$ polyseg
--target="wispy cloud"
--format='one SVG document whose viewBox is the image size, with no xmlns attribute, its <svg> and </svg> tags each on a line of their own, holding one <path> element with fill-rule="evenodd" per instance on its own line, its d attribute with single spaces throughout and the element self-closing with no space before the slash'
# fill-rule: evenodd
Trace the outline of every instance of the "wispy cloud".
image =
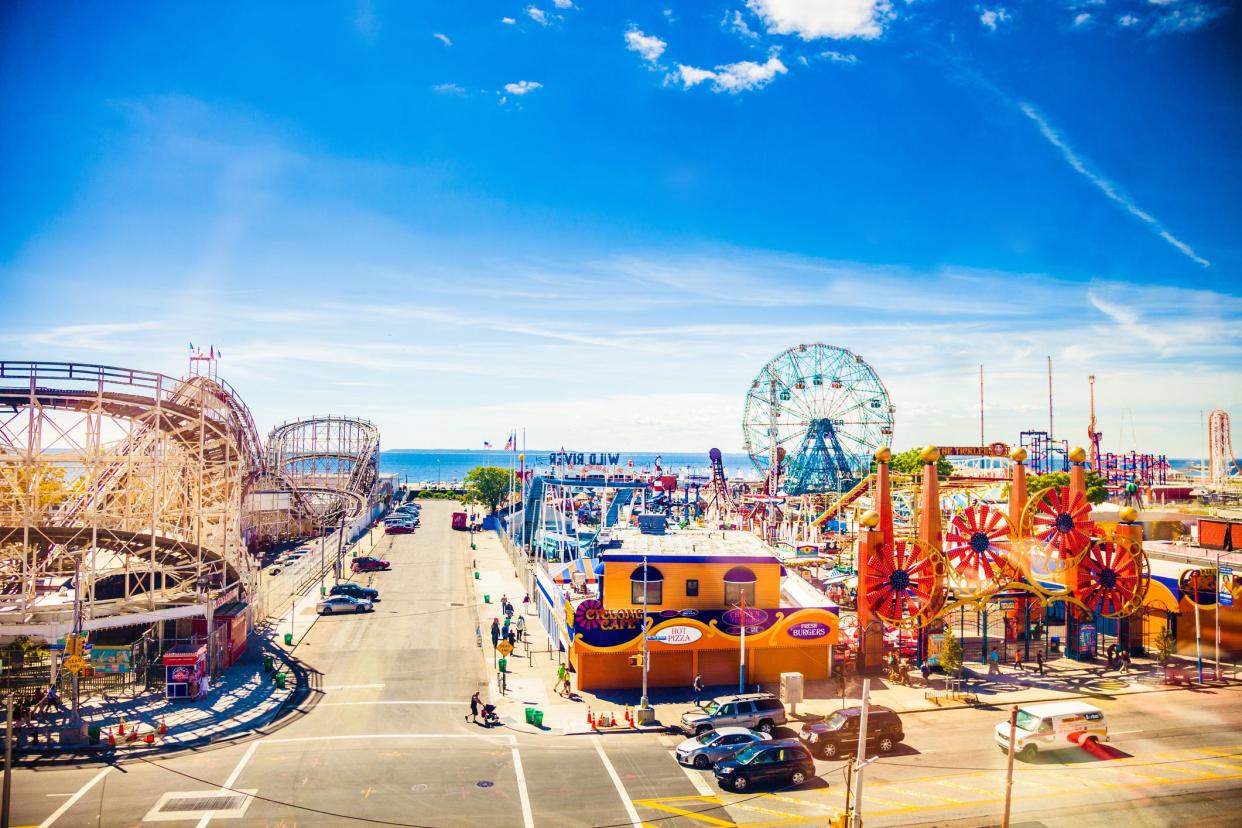
<svg viewBox="0 0 1242 828">
<path fill-rule="evenodd" d="M 632 26 L 625 33 L 624 37 L 627 49 L 637 53 L 645 61 L 654 65 L 660 58 L 666 49 L 667 43 L 658 37 L 651 35 L 647 35 L 636 27 Z"/>
<path fill-rule="evenodd" d="M 445 83 L 437 84 L 432 87 L 433 91 L 441 94 L 456 95 L 460 96 L 466 94 L 466 89 L 458 84 L 449 82 L 451 83 Z"/>
<path fill-rule="evenodd" d="M 513 83 L 509 83 L 505 84 L 504 89 L 509 94 L 520 96 L 525 95 L 535 90 L 542 88 L 543 84 L 538 82 L 523 80 Z"/>
<path fill-rule="evenodd" d="M 1011 15 L 1005 7 L 989 8 L 975 7 L 979 12 L 979 22 L 986 28 L 995 33 L 1001 25 L 1007 22 L 1011 19 Z"/>
<path fill-rule="evenodd" d="M 1019 101 L 1018 107 L 1028 118 L 1036 124 L 1044 138 L 1060 151 L 1067 163 L 1077 172 L 1089 181 L 1107 197 L 1133 216 L 1146 224 L 1162 238 L 1188 258 L 1204 267 L 1210 267 L 1210 262 L 1198 254 L 1187 244 L 1176 237 L 1156 218 L 1141 208 L 1119 190 L 1115 184 L 1097 172 L 1072 148 L 1064 137 L 1048 123 L 1041 113 L 1028 103 Z"/>
<path fill-rule="evenodd" d="M 446 35 L 437 31 L 436 33 L 433 33 L 433 37 L 437 39 L 447 47 L 451 47 L 453 44 L 451 39 Z"/>
<path fill-rule="evenodd" d="M 531 5 L 526 8 L 526 13 L 528 17 L 537 23 L 543 26 L 548 26 L 550 22 L 547 13 L 538 7 Z"/>
<path fill-rule="evenodd" d="M 788 68 L 774 55 L 764 63 L 744 61 L 716 66 L 713 71 L 679 63 L 676 73 L 669 77 L 676 81 L 680 81 L 683 87 L 687 89 L 710 80 L 713 92 L 735 94 L 762 88 L 772 81 L 777 75 L 786 73 Z"/>
</svg>

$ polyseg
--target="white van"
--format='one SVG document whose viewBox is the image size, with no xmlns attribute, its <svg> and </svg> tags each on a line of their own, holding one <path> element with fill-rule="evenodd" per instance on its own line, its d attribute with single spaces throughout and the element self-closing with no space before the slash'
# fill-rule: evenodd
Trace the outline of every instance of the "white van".
<svg viewBox="0 0 1242 828">
<path fill-rule="evenodd" d="M 1083 746 L 1093 742 L 1108 741 L 1108 728 L 1103 711 L 1092 705 L 1074 701 L 1019 706 L 1017 715 L 1015 753 L 1025 759 L 1031 759 L 1037 752 Z M 994 740 L 1003 750 L 1008 751 L 1010 726 L 1007 720 L 995 726 Z"/>
</svg>

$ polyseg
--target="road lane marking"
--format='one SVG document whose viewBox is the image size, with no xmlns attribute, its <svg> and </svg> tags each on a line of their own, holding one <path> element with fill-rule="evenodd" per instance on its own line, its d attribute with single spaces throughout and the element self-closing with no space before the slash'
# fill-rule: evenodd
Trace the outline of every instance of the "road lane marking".
<svg viewBox="0 0 1242 828">
<path fill-rule="evenodd" d="M 112 770 L 112 765 L 102 769 L 67 800 L 43 822 L 39 824 L 38 828 L 49 828 L 107 774 Z"/>
<path fill-rule="evenodd" d="M 606 769 L 619 795 L 634 828 L 641 828 L 642 823 L 626 790 L 616 770 L 607 755 L 598 736 L 591 736 L 595 749 Z"/>
<path fill-rule="evenodd" d="M 726 807 L 740 809 L 788 819 L 807 820 L 815 819 L 818 817 L 797 814 L 766 808 L 750 803 L 735 803 Z"/>
<path fill-rule="evenodd" d="M 724 810 L 725 804 L 717 797 L 711 796 L 691 797 L 675 797 L 639 800 L 635 800 L 635 803 L 646 807 L 714 825 L 724 828 L 732 828 L 737 824 L 734 822 L 709 816 L 704 813 L 680 808 L 667 803 L 674 801 L 699 801 L 718 806 L 712 810 Z"/>
<path fill-rule="evenodd" d="M 236 783 L 243 769 L 253 756 L 259 745 L 259 741 L 254 741 L 248 747 L 229 776 L 220 787 L 220 794 L 228 794 Z M 197 824 L 196 828 L 206 828 L 213 816 L 209 813 L 203 815 Z"/>
<path fill-rule="evenodd" d="M 320 702 L 315 707 L 348 706 L 387 705 L 447 705 L 463 707 L 468 707 L 468 702 L 464 703 L 460 701 L 418 700 L 380 700 L 375 700 L 334 702 Z"/>
<path fill-rule="evenodd" d="M 713 791 L 702 778 L 699 772 L 677 761 L 675 751 L 670 751 L 670 755 L 685 774 L 700 795 L 709 797 L 714 795 Z"/>
<path fill-rule="evenodd" d="M 328 735 L 271 739 L 264 740 L 264 744 L 281 744 L 320 741 L 370 740 L 379 739 L 505 739 L 504 734 L 441 734 L 408 733 L 404 734 L 367 734 L 345 735 Z"/>
<path fill-rule="evenodd" d="M 386 686 L 384 683 L 376 683 L 372 684 L 362 684 L 340 685 L 327 685 L 320 688 L 324 691 L 330 691 L 352 689 L 367 689 L 382 688 Z"/>
<path fill-rule="evenodd" d="M 535 828 L 527 786 L 516 737 L 511 736 L 511 751 L 518 784 L 520 800 L 525 828 Z"/>
</svg>

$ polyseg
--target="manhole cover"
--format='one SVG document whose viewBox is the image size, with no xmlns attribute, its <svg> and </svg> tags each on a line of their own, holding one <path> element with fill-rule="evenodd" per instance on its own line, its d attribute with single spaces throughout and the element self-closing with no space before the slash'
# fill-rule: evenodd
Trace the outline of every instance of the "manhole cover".
<svg viewBox="0 0 1242 828">
<path fill-rule="evenodd" d="M 447 606 L 454 607 L 464 607 L 465 605 L 464 603 L 460 602 L 450 602 Z"/>
<path fill-rule="evenodd" d="M 476 782 L 476 786 L 480 788 L 489 788 L 493 786 L 494 782 L 487 780 L 481 780 Z"/>
<path fill-rule="evenodd" d="M 409 789 L 413 792 L 424 792 L 428 790 L 429 786 L 426 784 L 419 783 L 414 785 Z"/>
</svg>

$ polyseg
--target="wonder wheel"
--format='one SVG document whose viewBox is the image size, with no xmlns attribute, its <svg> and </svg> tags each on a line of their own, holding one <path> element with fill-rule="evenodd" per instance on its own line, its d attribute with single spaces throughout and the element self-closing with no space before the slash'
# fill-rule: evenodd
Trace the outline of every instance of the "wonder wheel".
<svg viewBox="0 0 1242 828">
<path fill-rule="evenodd" d="M 1078 581 L 1075 597 L 1088 610 L 1109 618 L 1119 618 L 1131 615 L 1140 607 L 1147 591 L 1149 575 L 1147 560 L 1140 546 L 1127 538 L 1116 537 L 1106 540 L 1098 540 L 1091 544 L 1078 567 Z"/>
<path fill-rule="evenodd" d="M 1009 520 L 1003 512 L 984 503 L 973 503 L 955 514 L 949 523 L 944 542 L 944 553 L 956 591 L 961 597 L 972 598 L 985 596 L 998 591 L 1017 577 L 1017 570 L 1010 562 L 1012 530 Z"/>
<path fill-rule="evenodd" d="M 766 364 L 752 382 L 746 400 L 743 420 L 744 444 L 759 472 L 767 474 L 779 447 L 787 452 L 783 491 L 791 495 L 846 491 L 868 474 L 874 450 L 891 442 L 894 409 L 884 386 L 873 369 L 860 356 L 846 349 L 818 343 L 798 345 L 783 352 Z"/>
<path fill-rule="evenodd" d="M 1023 533 L 1031 542 L 1024 544 L 1024 553 L 1029 559 L 1029 567 L 1036 576 L 1061 572 L 1077 563 L 1090 547 L 1095 524 L 1089 519 L 1090 505 L 1082 493 L 1071 493 L 1070 487 L 1052 487 L 1036 494 L 1028 505 L 1023 517 Z"/>
<path fill-rule="evenodd" d="M 882 544 L 869 562 L 870 577 L 865 596 L 860 596 L 860 600 L 866 600 L 874 614 L 889 624 L 913 628 L 924 626 L 934 619 L 944 604 L 946 595 L 945 577 L 947 568 L 943 558 L 933 549 L 920 541 L 912 539 L 895 540 L 892 546 Z"/>
</svg>

